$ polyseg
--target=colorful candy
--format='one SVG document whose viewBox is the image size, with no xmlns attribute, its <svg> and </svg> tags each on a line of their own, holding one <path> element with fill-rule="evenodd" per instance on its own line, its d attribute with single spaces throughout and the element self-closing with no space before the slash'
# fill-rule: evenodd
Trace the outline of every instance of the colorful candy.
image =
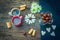
<svg viewBox="0 0 60 40">
<path fill-rule="evenodd" d="M 21 10 L 21 11 L 25 9 L 25 7 L 23 7 L 19 9 Z"/>
<path fill-rule="evenodd" d="M 36 30 L 33 30 L 32 36 L 35 36 Z"/>
<path fill-rule="evenodd" d="M 28 33 L 29 34 L 31 34 L 33 30 L 34 29 L 30 29 Z"/>
<path fill-rule="evenodd" d="M 28 33 L 28 34 L 32 34 L 30 35 L 35 36 L 36 30 L 32 29 L 30 29 Z"/>
<path fill-rule="evenodd" d="M 10 22 L 6 22 L 7 28 L 11 28 L 11 23 Z"/>
<path fill-rule="evenodd" d="M 27 6 L 25 5 L 21 5 L 20 8 L 25 7 Z"/>
<path fill-rule="evenodd" d="M 20 8 L 21 11 L 26 9 L 26 5 L 21 5 Z"/>
<path fill-rule="evenodd" d="M 45 23 L 51 23 L 52 21 L 52 15 L 49 13 L 43 13 L 42 15 L 41 13 L 42 18 L 42 22 Z"/>
</svg>

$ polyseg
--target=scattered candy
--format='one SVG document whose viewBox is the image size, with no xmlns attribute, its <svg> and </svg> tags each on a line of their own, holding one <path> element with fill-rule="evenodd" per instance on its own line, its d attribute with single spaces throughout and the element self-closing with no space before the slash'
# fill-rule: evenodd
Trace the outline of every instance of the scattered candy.
<svg viewBox="0 0 60 40">
<path fill-rule="evenodd" d="M 21 5 L 20 8 L 21 11 L 25 9 L 26 9 L 26 5 Z"/>
<path fill-rule="evenodd" d="M 48 13 L 44 13 L 40 15 L 42 16 L 42 22 L 45 23 L 51 23 L 52 21 L 52 15 Z"/>
<path fill-rule="evenodd" d="M 55 36 L 55 33 L 53 32 L 49 35 L 54 36 Z"/>
<path fill-rule="evenodd" d="M 41 6 L 37 5 L 37 12 L 40 12 L 42 10 Z"/>
<path fill-rule="evenodd" d="M 49 28 L 46 28 L 46 29 L 49 33 L 51 30 L 50 26 Z"/>
<path fill-rule="evenodd" d="M 33 30 L 32 36 L 35 36 L 36 30 Z"/>
<path fill-rule="evenodd" d="M 28 33 L 29 34 L 31 34 L 33 31 L 33 29 L 30 29 Z"/>
<path fill-rule="evenodd" d="M 42 36 L 43 36 L 47 33 L 45 31 L 41 31 Z"/>
<path fill-rule="evenodd" d="M 35 36 L 36 32 L 36 30 L 32 29 L 30 29 L 28 33 L 28 34 L 32 34 L 30 35 Z"/>
<path fill-rule="evenodd" d="M 32 2 L 31 6 L 32 8 L 37 6 L 39 4 L 35 2 Z"/>
<path fill-rule="evenodd" d="M 31 13 L 36 13 L 37 11 L 37 9 L 35 8 L 31 8 Z"/>
<path fill-rule="evenodd" d="M 25 7 L 23 7 L 19 9 L 21 10 L 21 11 L 25 9 Z"/>
<path fill-rule="evenodd" d="M 11 23 L 10 22 L 6 22 L 7 28 L 11 29 L 9 28 L 11 28 Z"/>
<path fill-rule="evenodd" d="M 25 7 L 27 6 L 25 5 L 21 5 L 20 8 Z"/>
<path fill-rule="evenodd" d="M 52 25 L 53 30 L 55 30 L 56 29 L 56 25 Z"/>
<path fill-rule="evenodd" d="M 33 13 L 40 12 L 42 8 L 40 8 L 42 7 L 38 5 L 40 4 L 33 2 L 31 5 L 31 13 Z"/>
<path fill-rule="evenodd" d="M 26 23 L 31 24 L 35 22 L 35 20 L 36 20 L 34 15 L 33 14 L 29 14 L 25 16 L 25 19 Z"/>
</svg>

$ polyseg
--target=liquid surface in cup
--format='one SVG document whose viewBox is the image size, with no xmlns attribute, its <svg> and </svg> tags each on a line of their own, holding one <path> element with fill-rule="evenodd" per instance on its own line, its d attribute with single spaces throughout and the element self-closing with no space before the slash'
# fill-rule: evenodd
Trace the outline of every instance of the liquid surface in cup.
<svg viewBox="0 0 60 40">
<path fill-rule="evenodd" d="M 17 10 L 13 10 L 12 15 L 18 15 L 19 14 L 19 10 L 15 9 Z"/>
<path fill-rule="evenodd" d="M 14 20 L 14 24 L 19 24 L 20 23 L 20 19 L 19 18 L 15 18 Z"/>
</svg>

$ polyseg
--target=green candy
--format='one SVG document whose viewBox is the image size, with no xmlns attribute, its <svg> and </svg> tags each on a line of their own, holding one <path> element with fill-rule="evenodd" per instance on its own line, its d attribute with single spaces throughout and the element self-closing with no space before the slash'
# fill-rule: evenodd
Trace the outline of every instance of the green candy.
<svg viewBox="0 0 60 40">
<path fill-rule="evenodd" d="M 31 13 L 41 12 L 40 11 L 42 10 L 41 5 L 40 7 L 37 3 L 33 2 L 31 5 Z"/>
</svg>

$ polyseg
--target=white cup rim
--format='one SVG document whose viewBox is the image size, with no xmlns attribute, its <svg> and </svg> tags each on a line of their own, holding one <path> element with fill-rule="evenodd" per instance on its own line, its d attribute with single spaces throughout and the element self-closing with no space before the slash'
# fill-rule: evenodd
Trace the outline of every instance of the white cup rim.
<svg viewBox="0 0 60 40">
<path fill-rule="evenodd" d="M 20 14 L 20 10 L 17 8 L 13 8 L 11 11 L 11 15 L 14 16 L 19 16 Z M 15 10 L 17 10 L 15 9 L 19 10 L 19 14 L 15 15 L 12 15 L 12 12 Z"/>
</svg>

